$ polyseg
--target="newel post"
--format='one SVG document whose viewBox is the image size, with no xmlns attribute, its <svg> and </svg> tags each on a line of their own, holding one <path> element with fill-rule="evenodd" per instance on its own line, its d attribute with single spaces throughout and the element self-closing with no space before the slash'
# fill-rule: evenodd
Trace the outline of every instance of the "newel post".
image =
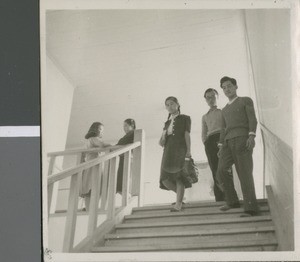
<svg viewBox="0 0 300 262">
<path fill-rule="evenodd" d="M 143 129 L 139 129 L 134 131 L 134 142 L 140 141 L 142 145 L 134 149 L 133 150 L 132 177 L 132 195 L 134 196 L 138 196 L 138 206 L 143 206 L 144 188 L 144 170 L 145 148 L 145 132 Z"/>
</svg>

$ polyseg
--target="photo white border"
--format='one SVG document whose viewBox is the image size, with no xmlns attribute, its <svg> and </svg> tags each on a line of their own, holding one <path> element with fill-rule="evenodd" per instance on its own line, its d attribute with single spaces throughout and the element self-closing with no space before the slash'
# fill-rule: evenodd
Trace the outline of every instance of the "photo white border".
<svg viewBox="0 0 300 262">
<path fill-rule="evenodd" d="M 135 253 L 82 253 L 78 254 L 66 253 L 55 253 L 47 252 L 44 257 L 46 261 L 53 261 L 57 262 L 64 261 L 80 262 L 89 261 L 250 261 L 288 261 L 300 261 L 300 221 L 299 217 L 300 211 L 299 203 L 300 193 L 300 156 L 299 152 L 300 146 L 300 82 L 300 37 L 299 29 L 300 21 L 298 0 L 194 0 L 119 0 L 40 0 L 40 23 L 41 77 L 41 96 L 43 100 L 43 87 L 46 83 L 46 17 L 45 15 L 47 10 L 77 10 L 100 9 L 104 10 L 113 9 L 180 9 L 184 10 L 195 9 L 291 9 L 291 35 L 292 53 L 291 58 L 292 68 L 293 122 L 294 154 L 293 158 L 294 166 L 294 207 L 295 251 L 287 252 L 186 252 Z M 47 172 L 43 169 L 42 182 L 43 210 L 43 245 L 46 249 L 48 245 L 48 230 L 47 199 Z M 43 114 L 43 102 L 41 108 Z"/>
</svg>

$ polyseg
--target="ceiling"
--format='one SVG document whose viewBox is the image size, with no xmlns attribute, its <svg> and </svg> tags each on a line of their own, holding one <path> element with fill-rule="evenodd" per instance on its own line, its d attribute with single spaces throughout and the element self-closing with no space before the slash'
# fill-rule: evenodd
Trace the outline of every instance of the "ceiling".
<svg viewBox="0 0 300 262">
<path fill-rule="evenodd" d="M 239 11 L 217 11 L 193 10 L 183 11 L 165 10 L 149 11 L 127 10 L 112 10 L 104 11 L 95 10 L 91 11 L 48 11 L 46 24 L 47 40 L 47 51 L 50 57 L 57 61 L 76 86 L 88 86 L 105 82 L 102 76 L 109 72 L 128 71 L 141 66 L 142 58 L 147 57 L 149 53 L 158 56 L 165 50 L 170 50 L 170 54 L 179 47 L 182 52 L 188 48 L 192 48 L 196 44 L 203 43 L 197 51 L 201 51 L 203 57 L 206 53 L 204 44 L 214 38 L 220 38 L 220 34 L 233 33 L 232 21 Z M 215 48 L 215 52 L 223 52 L 221 47 Z M 169 57 L 164 62 L 172 62 L 173 58 Z"/>
</svg>

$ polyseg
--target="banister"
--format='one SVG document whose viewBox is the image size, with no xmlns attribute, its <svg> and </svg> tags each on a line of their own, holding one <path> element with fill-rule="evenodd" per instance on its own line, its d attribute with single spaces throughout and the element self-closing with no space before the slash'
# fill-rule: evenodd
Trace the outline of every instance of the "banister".
<svg viewBox="0 0 300 262">
<path fill-rule="evenodd" d="M 57 156 L 74 155 L 80 153 L 87 153 L 100 152 L 104 152 L 118 149 L 123 146 L 117 145 L 113 146 L 111 146 L 103 148 L 96 148 L 88 149 L 84 148 L 72 149 L 62 151 L 50 152 L 46 155 L 49 157 L 53 156 Z"/>
<path fill-rule="evenodd" d="M 62 171 L 56 174 L 50 175 L 48 178 L 48 185 L 49 185 L 55 182 L 66 178 L 84 170 L 103 162 L 113 158 L 122 154 L 132 149 L 139 147 L 141 144 L 140 140 L 129 145 L 121 146 L 120 145 L 118 149 L 98 158 L 85 162 L 76 166 Z"/>
<path fill-rule="evenodd" d="M 73 252 L 74 240 L 77 221 L 78 209 L 79 190 L 81 186 L 82 174 L 84 170 L 91 169 L 87 174 L 91 176 L 92 182 L 90 203 L 86 206 L 88 213 L 87 232 L 86 236 L 81 243 L 85 243 L 89 239 L 88 245 L 93 245 L 95 238 L 95 231 L 99 228 L 98 223 L 99 200 L 101 199 L 101 205 L 100 209 L 107 215 L 104 223 L 109 223 L 109 228 L 106 230 L 111 230 L 114 224 L 124 218 L 125 213 L 116 220 L 116 192 L 117 172 L 119 163 L 118 156 L 124 155 L 123 171 L 122 200 L 122 210 L 129 210 L 128 205 L 132 208 L 131 200 L 137 197 L 138 203 L 134 204 L 140 206 L 142 202 L 143 190 L 143 165 L 145 141 L 145 135 L 144 130 L 134 130 L 134 143 L 121 146 L 113 146 L 104 148 L 82 149 L 73 149 L 65 151 L 48 153 L 49 158 L 54 159 L 59 156 L 70 155 L 77 155 L 76 166 L 59 172 L 55 174 L 49 171 L 48 182 L 48 189 L 50 193 L 48 197 L 52 198 L 51 189 L 55 183 L 63 179 L 71 177 L 70 188 L 64 233 L 63 252 Z M 89 152 L 107 152 L 101 156 L 86 162 L 82 162 L 84 154 Z M 100 236 L 101 242 L 104 237 L 102 230 Z"/>
</svg>

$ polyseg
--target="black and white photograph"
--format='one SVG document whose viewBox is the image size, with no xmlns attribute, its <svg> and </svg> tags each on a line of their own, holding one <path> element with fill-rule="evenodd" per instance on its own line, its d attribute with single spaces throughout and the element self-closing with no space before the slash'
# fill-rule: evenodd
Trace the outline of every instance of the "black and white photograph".
<svg viewBox="0 0 300 262">
<path fill-rule="evenodd" d="M 209 261 L 271 259 L 293 259 L 299 255 L 299 181 L 299 156 L 295 149 L 299 142 L 299 93 L 296 52 L 300 40 L 296 36 L 299 1 L 110 1 L 46 1 L 41 1 L 41 90 L 43 197 L 43 237 L 45 261 Z"/>
</svg>

